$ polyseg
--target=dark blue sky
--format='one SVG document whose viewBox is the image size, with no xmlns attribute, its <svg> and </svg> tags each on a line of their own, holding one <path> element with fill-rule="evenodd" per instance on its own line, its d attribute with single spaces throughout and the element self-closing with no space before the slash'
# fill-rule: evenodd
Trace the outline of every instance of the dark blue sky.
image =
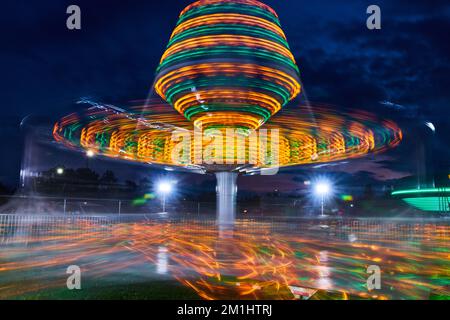
<svg viewBox="0 0 450 320">
<path fill-rule="evenodd" d="M 450 163 L 449 141 L 450 135 L 449 103 L 450 99 L 450 7 L 447 1 L 336 1 L 267 0 L 263 1 L 277 11 L 300 70 L 305 93 L 309 99 L 348 107 L 368 110 L 398 121 L 405 133 L 405 139 L 399 148 L 381 156 L 357 161 L 351 165 L 333 167 L 333 170 L 354 174 L 363 172 L 380 181 L 400 177 L 416 170 L 413 154 L 416 133 L 422 130 L 424 120 L 433 122 L 437 129 L 433 144 L 435 152 L 434 165 L 441 170 L 447 170 Z M 107 102 L 123 101 L 145 98 L 150 91 L 155 71 L 180 11 L 191 2 L 181 0 L 147 1 L 25 1 L 15 0 L 2 3 L 0 66 L 2 73 L 0 89 L 1 104 L 0 133 L 0 182 L 14 184 L 18 178 L 22 148 L 19 122 L 27 115 L 44 116 L 54 120 L 75 110 L 73 102 L 85 96 Z M 82 12 L 82 31 L 70 31 L 66 29 L 66 7 L 71 4 L 80 5 Z M 371 31 L 366 28 L 366 7 L 371 4 L 380 5 L 382 12 L 382 30 Z M 380 101 L 390 101 L 393 105 L 380 104 Z"/>
</svg>

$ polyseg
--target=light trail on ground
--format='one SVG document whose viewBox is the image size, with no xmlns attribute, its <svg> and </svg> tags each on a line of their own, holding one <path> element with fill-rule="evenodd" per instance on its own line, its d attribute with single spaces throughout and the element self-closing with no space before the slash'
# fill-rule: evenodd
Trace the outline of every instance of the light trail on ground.
<svg viewBox="0 0 450 320">
<path fill-rule="evenodd" d="M 234 230 L 221 230 L 192 220 L 189 227 L 183 223 L 168 223 L 156 222 L 101 225 L 86 223 L 76 228 L 60 226 L 35 235 L 16 235 L 3 245 L 0 254 L 0 299 L 11 298 L 38 291 L 60 288 L 66 283 L 51 276 L 58 270 L 65 270 L 69 264 L 80 265 L 85 276 L 100 282 L 117 274 L 134 268 L 152 270 L 162 264 L 165 273 L 196 292 L 202 299 L 294 299 L 287 287 L 296 286 L 338 292 L 341 298 L 352 297 L 378 299 L 426 299 L 431 292 L 441 290 L 449 285 L 450 279 L 450 226 L 423 225 L 416 231 L 409 226 L 397 226 L 394 232 L 405 232 L 407 239 L 383 239 L 375 226 L 351 231 L 353 241 L 347 239 L 347 230 L 342 237 L 328 236 L 316 232 L 273 232 L 271 223 L 259 223 L 256 231 L 252 231 L 248 222 L 239 222 Z M 366 287 L 367 266 L 379 265 L 382 271 L 382 290 L 369 292 Z M 43 272 L 48 278 L 25 281 L 30 274 Z M 16 282 L 7 279 L 21 279 Z M 4 233 L 4 226 L 0 226 Z"/>
</svg>

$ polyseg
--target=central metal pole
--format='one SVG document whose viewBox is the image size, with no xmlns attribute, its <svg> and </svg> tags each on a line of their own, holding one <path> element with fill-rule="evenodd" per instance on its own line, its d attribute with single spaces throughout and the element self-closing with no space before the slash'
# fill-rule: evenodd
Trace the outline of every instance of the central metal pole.
<svg viewBox="0 0 450 320">
<path fill-rule="evenodd" d="M 323 218 L 324 214 L 324 196 L 322 193 L 321 202 L 321 215 Z"/>
<path fill-rule="evenodd" d="M 218 172 L 215 173 L 217 181 L 216 189 L 217 197 L 217 223 L 220 225 L 230 225 L 234 224 L 235 219 L 236 215 L 236 206 L 237 184 L 237 179 L 238 173 L 234 172 Z"/>
<path fill-rule="evenodd" d="M 166 195 L 167 194 L 163 193 L 162 206 L 162 212 L 165 213 L 166 211 L 165 206 L 166 208 Z"/>
</svg>

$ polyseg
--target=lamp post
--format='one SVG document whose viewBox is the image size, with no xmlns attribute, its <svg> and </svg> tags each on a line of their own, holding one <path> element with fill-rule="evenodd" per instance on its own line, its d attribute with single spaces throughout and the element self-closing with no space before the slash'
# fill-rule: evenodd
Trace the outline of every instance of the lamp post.
<svg viewBox="0 0 450 320">
<path fill-rule="evenodd" d="M 158 186 L 158 190 L 161 195 L 162 193 L 162 212 L 165 213 L 166 213 L 166 196 L 171 192 L 172 188 L 172 187 L 171 183 L 167 182 L 160 182 Z"/>
<path fill-rule="evenodd" d="M 315 184 L 314 190 L 316 194 L 320 197 L 321 201 L 321 215 L 323 218 L 324 214 L 324 207 L 325 197 L 330 193 L 331 189 L 330 183 L 326 181 L 322 181 Z"/>
<path fill-rule="evenodd" d="M 87 150 L 86 153 L 86 166 L 89 170 L 89 161 L 91 157 L 92 159 L 95 155 L 95 152 L 92 150 Z"/>
</svg>

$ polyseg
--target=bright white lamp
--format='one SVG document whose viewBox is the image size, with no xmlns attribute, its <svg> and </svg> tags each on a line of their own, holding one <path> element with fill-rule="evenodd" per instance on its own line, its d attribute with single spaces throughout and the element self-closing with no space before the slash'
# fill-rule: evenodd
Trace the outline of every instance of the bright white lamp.
<svg viewBox="0 0 450 320">
<path fill-rule="evenodd" d="M 317 196 L 318 195 L 321 199 L 321 216 L 324 216 L 324 205 L 325 197 L 331 193 L 331 184 L 327 181 L 318 181 L 314 186 L 314 190 Z"/>
<path fill-rule="evenodd" d="M 160 182 L 158 186 L 158 191 L 165 194 L 170 193 L 172 189 L 172 185 L 168 182 Z"/>
<path fill-rule="evenodd" d="M 172 190 L 172 185 L 171 183 L 166 181 L 161 181 L 163 182 L 159 182 L 158 187 L 157 185 L 158 192 L 162 194 L 162 212 L 165 213 L 166 213 L 166 195 L 170 193 Z"/>
</svg>

